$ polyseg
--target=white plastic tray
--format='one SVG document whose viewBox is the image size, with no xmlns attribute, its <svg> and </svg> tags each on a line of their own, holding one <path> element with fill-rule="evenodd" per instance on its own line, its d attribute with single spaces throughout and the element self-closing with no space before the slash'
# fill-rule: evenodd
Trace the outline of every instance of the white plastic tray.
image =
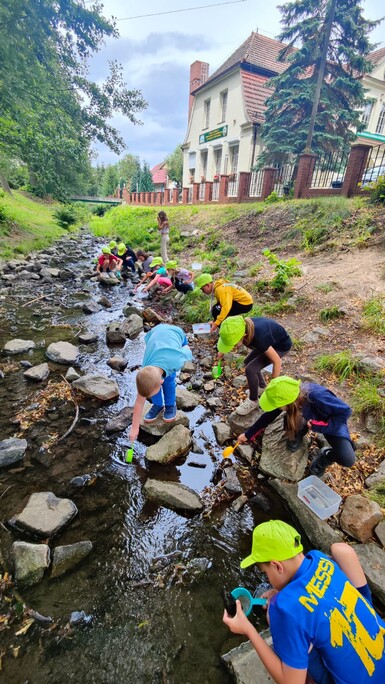
<svg viewBox="0 0 385 684">
<path fill-rule="evenodd" d="M 192 329 L 194 334 L 196 335 L 203 334 L 209 334 L 211 329 L 209 323 L 198 323 L 192 325 Z"/>
<path fill-rule="evenodd" d="M 343 499 L 319 478 L 313 475 L 311 475 L 298 483 L 297 497 L 306 504 L 320 519 L 324 520 L 336 513 L 342 500 Z"/>
<path fill-rule="evenodd" d="M 197 262 L 193 262 L 191 265 L 191 267 L 193 271 L 197 271 L 202 269 L 202 263 Z"/>
</svg>

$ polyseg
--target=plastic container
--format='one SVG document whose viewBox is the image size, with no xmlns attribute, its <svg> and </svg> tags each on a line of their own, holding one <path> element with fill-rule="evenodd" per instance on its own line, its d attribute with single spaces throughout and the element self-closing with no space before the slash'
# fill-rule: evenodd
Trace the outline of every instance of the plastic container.
<svg viewBox="0 0 385 684">
<path fill-rule="evenodd" d="M 202 263 L 197 262 L 193 262 L 191 265 L 192 270 L 195 271 L 202 270 Z"/>
<path fill-rule="evenodd" d="M 342 500 L 342 498 L 320 479 L 313 474 L 298 483 L 297 497 L 306 504 L 320 519 L 324 520 L 336 513 Z"/>
<path fill-rule="evenodd" d="M 273 364 L 269 364 L 271 365 L 266 366 L 263 370 L 268 373 L 271 374 L 272 374 L 273 370 Z"/>
<path fill-rule="evenodd" d="M 196 323 L 198 324 L 193 324 L 192 327 L 193 334 L 197 335 L 204 334 L 210 334 L 210 323 Z"/>
</svg>

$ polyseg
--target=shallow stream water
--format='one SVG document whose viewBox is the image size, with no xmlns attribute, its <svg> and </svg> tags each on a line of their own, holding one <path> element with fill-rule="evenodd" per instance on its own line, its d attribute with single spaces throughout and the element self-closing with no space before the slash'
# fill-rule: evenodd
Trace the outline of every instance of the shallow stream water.
<svg viewBox="0 0 385 684">
<path fill-rule="evenodd" d="M 222 623 L 223 607 L 220 590 L 242 585 L 255 589 L 264 579 L 252 570 L 240 571 L 239 560 L 250 552 L 251 530 L 256 523 L 275 517 L 289 518 L 279 501 L 264 487 L 272 505 L 268 514 L 247 504 L 239 514 L 227 502 L 208 516 L 187 517 L 146 501 L 141 489 L 148 476 L 184 483 L 199 493 L 207 486 L 222 457 L 214 436 L 211 423 L 220 418 L 203 404 L 188 414 L 195 441 L 203 448 L 204 454 L 189 454 L 176 465 L 155 466 L 145 462 L 145 444 L 139 444 L 132 465 L 125 465 L 121 459 L 128 445 L 127 432 L 108 438 L 103 425 L 126 405 L 132 405 L 135 397 L 135 372 L 113 372 L 105 362 L 116 352 L 129 359 L 129 368 L 140 364 L 143 353 L 143 334 L 120 349 L 106 347 L 105 330 L 107 323 L 123 318 L 122 310 L 129 297 L 124 285 L 104 291 L 96 282 L 72 280 L 44 285 L 21 282 L 0 292 L 1 347 L 12 338 L 33 339 L 38 347 L 27 354 L 0 359 L 5 378 L 0 381 L 1 413 L 1 439 L 20 435 L 13 421 L 18 412 L 36 406 L 36 396 L 42 387 L 25 381 L 20 360 L 28 360 L 34 365 L 45 360 L 44 350 L 52 341 L 67 340 L 75 344 L 78 331 L 98 331 L 98 342 L 88 346 L 81 346 L 80 372 L 98 371 L 116 379 L 120 389 L 120 400 L 105 405 L 82 398 L 79 422 L 70 436 L 46 454 L 42 445 L 49 434 L 65 434 L 74 416 L 74 404 L 55 401 L 44 419 L 26 433 L 29 447 L 21 466 L 0 473 L 0 536 L 1 549 L 8 569 L 12 569 L 10 547 L 18 536 L 5 523 L 23 508 L 32 492 L 49 491 L 74 501 L 80 513 L 51 543 L 51 547 L 90 538 L 95 548 L 81 565 L 59 579 L 44 578 L 39 584 L 21 592 L 24 602 L 30 607 L 65 624 L 72 610 L 83 610 L 94 618 L 91 626 L 74 628 L 69 638 L 40 641 L 37 624 L 14 642 L 21 647 L 17 659 L 6 655 L 1 675 L 6 682 L 61 684 L 65 682 L 101 683 L 218 684 L 232 681 L 219 656 L 243 640 L 230 634 Z M 98 252 L 97 242 L 85 232 L 74 240 L 62 241 L 62 254 L 53 253 L 51 265 L 72 266 L 75 277 Z M 104 293 L 113 303 L 113 307 L 88 316 L 80 309 L 85 300 L 96 300 Z M 183 571 L 190 560 L 208 559 L 208 567 L 200 577 Z M 69 484 L 73 477 L 85 474 L 96 475 L 92 484 L 79 489 Z M 51 373 L 48 382 L 59 382 L 67 369 L 50 363 Z M 262 610 L 254 615 L 257 626 L 267 627 Z M 28 304 L 46 292 L 49 297 Z M 169 559 L 153 560 L 179 551 Z M 193 461 L 206 467 L 198 468 L 188 465 Z"/>
</svg>

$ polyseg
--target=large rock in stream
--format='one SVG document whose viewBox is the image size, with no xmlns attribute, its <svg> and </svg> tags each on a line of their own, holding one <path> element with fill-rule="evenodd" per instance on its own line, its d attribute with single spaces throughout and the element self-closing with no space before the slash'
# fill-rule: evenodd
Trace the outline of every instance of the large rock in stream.
<svg viewBox="0 0 385 684">
<path fill-rule="evenodd" d="M 35 348 L 35 342 L 31 340 L 13 339 L 8 342 L 4 345 L 3 352 L 11 355 L 15 354 L 28 352 L 30 350 Z"/>
<path fill-rule="evenodd" d="M 75 364 L 78 358 L 79 352 L 78 347 L 68 342 L 60 341 L 55 343 L 51 343 L 48 347 L 46 351 L 46 356 L 55 363 L 67 365 L 71 365 Z"/>
<path fill-rule="evenodd" d="M 145 484 L 143 490 L 147 498 L 157 503 L 176 510 L 184 512 L 193 512 L 198 513 L 203 510 L 203 505 L 198 494 L 186 486 L 178 483 L 149 479 Z"/>
<path fill-rule="evenodd" d="M 201 401 L 199 396 L 191 392 L 180 387 L 177 387 L 176 392 L 176 403 L 178 409 L 187 410 L 191 410 L 195 408 L 200 405 Z"/>
<path fill-rule="evenodd" d="M 309 455 L 305 438 L 301 447 L 295 452 L 290 452 L 287 448 L 287 438 L 284 429 L 283 420 L 283 416 L 279 416 L 272 424 L 267 427 L 262 439 L 262 451 L 258 467 L 261 472 L 282 479 L 287 479 L 293 481 L 298 481 L 303 477 Z"/>
<path fill-rule="evenodd" d="M 23 459 L 28 445 L 27 441 L 24 439 L 13 438 L 9 438 L 0 442 L 0 468 L 8 467 L 18 462 Z"/>
<path fill-rule="evenodd" d="M 13 526 L 22 531 L 46 538 L 53 536 L 58 533 L 61 529 L 71 521 L 78 511 L 76 506 L 71 500 L 57 497 L 51 492 L 39 492 L 31 495 L 25 507 L 21 513 L 13 517 L 9 522 Z"/>
<path fill-rule="evenodd" d="M 40 382 L 45 380 L 48 378 L 50 371 L 49 367 L 47 363 L 43 363 L 36 366 L 30 368 L 23 373 L 23 376 L 28 379 L 36 382 Z"/>
<path fill-rule="evenodd" d="M 49 567 L 50 561 L 50 550 L 48 545 L 44 544 L 33 544 L 20 541 L 16 541 L 12 547 L 12 551 L 14 562 L 16 583 L 25 587 L 33 585 L 37 583 L 43 578 L 45 570 Z"/>
<path fill-rule="evenodd" d="M 101 374 L 87 374 L 72 383 L 72 386 L 76 389 L 87 395 L 98 399 L 102 401 L 107 401 L 119 397 L 119 388 L 115 380 L 113 380 Z"/>
<path fill-rule="evenodd" d="M 151 407 L 151 403 L 145 402 L 140 425 L 140 429 L 150 435 L 157 437 L 161 437 L 172 430 L 175 426 L 182 425 L 185 427 L 189 427 L 189 418 L 181 411 L 177 409 L 176 418 L 173 422 L 167 422 L 163 421 L 162 414 L 152 423 L 144 423 L 144 417 Z"/>
<path fill-rule="evenodd" d="M 69 545 L 58 546 L 54 549 L 51 576 L 51 578 L 59 577 L 75 567 L 90 553 L 93 547 L 92 542 L 88 540 L 82 541 Z"/>
<path fill-rule="evenodd" d="M 108 421 L 105 427 L 105 431 L 109 434 L 124 431 L 132 421 L 133 407 L 124 407 L 116 416 Z"/>
<path fill-rule="evenodd" d="M 225 664 L 233 676 L 235 684 L 267 684 L 275 682 L 265 668 L 260 658 L 257 654 L 250 641 L 246 641 L 239 646 L 222 655 L 222 659 Z M 272 648 L 272 639 L 268 630 L 261 634 L 267 644 Z"/>
<path fill-rule="evenodd" d="M 142 317 L 134 313 L 133 313 L 121 323 L 121 330 L 123 331 L 127 338 L 131 339 L 135 339 L 143 330 L 143 321 Z"/>
<path fill-rule="evenodd" d="M 146 456 L 147 460 L 163 464 L 166 464 L 171 462 L 183 455 L 191 448 L 192 440 L 190 430 L 182 425 L 178 425 L 174 427 L 155 444 L 151 446 L 147 449 Z"/>
</svg>

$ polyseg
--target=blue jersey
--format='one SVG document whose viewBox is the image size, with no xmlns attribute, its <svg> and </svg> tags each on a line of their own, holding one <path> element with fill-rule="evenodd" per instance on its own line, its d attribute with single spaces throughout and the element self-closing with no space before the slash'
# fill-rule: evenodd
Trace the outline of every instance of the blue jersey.
<svg viewBox="0 0 385 684">
<path fill-rule="evenodd" d="M 192 359 L 192 354 L 190 349 L 187 344 L 186 336 L 183 330 L 177 326 L 166 324 L 159 324 L 145 335 L 145 341 L 146 347 L 144 356 L 142 366 L 156 366 L 160 368 L 164 371 L 166 377 L 181 369 L 185 362 Z"/>
<path fill-rule="evenodd" d="M 269 608 L 270 626 L 275 652 L 286 665 L 296 669 L 307 669 L 309 648 L 312 644 L 319 653 L 335 684 L 385 684 L 385 623 L 376 613 L 372 606 L 348 580 L 345 575 L 329 557 L 317 551 L 310 551 L 291 581 L 276 595 L 271 599 Z"/>
</svg>

